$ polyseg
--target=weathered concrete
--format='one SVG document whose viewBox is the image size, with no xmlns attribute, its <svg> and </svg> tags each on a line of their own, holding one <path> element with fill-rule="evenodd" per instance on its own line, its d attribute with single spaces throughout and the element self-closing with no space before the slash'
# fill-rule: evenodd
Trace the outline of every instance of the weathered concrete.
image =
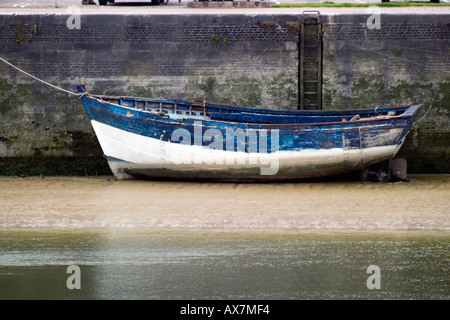
<svg viewBox="0 0 450 320">
<path fill-rule="evenodd" d="M 450 15 L 381 15 L 381 29 L 368 29 L 366 25 L 367 15 L 354 14 L 350 15 L 329 17 L 328 23 L 325 27 L 324 58 L 324 107 L 341 108 L 345 105 L 374 107 L 384 105 L 397 105 L 423 102 L 425 111 L 432 107 L 425 117 L 414 126 L 399 155 L 408 158 L 408 170 L 424 173 L 449 172 L 450 136 L 450 47 Z"/>
<path fill-rule="evenodd" d="M 81 29 L 69 29 L 66 24 L 70 15 L 64 12 L 20 14 L 0 13 L 0 56 L 39 78 L 74 92 L 77 81 L 86 81 L 89 90 L 96 93 L 191 99 L 205 98 L 210 101 L 259 107 L 296 109 L 298 102 L 298 27 L 302 11 L 288 13 L 284 10 L 269 9 L 235 12 L 218 9 L 216 13 L 203 14 L 186 8 L 173 13 L 155 14 L 149 11 L 138 14 L 123 14 L 95 11 L 81 15 Z M 381 29 L 370 29 L 367 25 L 368 13 L 360 12 L 350 14 L 322 13 L 324 35 L 323 76 L 324 109 L 415 103 L 425 103 L 426 108 L 432 103 L 432 110 L 413 129 L 400 153 L 408 159 L 408 171 L 416 173 L 449 173 L 450 133 L 450 12 L 425 14 L 381 14 Z M 0 159 L 4 165 L 0 174 L 51 172 L 55 165 L 45 165 L 55 159 L 63 159 L 68 173 L 101 174 L 108 170 L 82 104 L 78 99 L 44 85 L 0 62 Z M 11 168 L 12 160 L 25 159 L 29 167 Z M 67 165 L 77 163 L 81 159 L 86 160 L 76 169 Z M 92 160 L 99 166 L 87 166 Z"/>
</svg>

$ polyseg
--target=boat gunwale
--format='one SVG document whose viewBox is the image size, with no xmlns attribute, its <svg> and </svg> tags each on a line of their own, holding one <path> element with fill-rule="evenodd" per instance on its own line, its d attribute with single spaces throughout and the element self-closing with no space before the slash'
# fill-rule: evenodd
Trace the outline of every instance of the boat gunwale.
<svg viewBox="0 0 450 320">
<path fill-rule="evenodd" d="M 325 112 L 329 112 L 333 113 L 342 114 L 339 112 L 344 112 L 349 111 L 348 115 L 355 114 L 359 112 L 368 113 L 376 112 L 378 108 L 357 108 L 353 109 L 333 110 L 301 110 L 279 109 L 275 109 L 253 108 L 242 106 L 232 106 L 223 104 L 215 103 L 208 103 L 201 101 L 191 101 L 175 99 L 162 99 L 126 96 L 102 95 L 95 94 L 91 94 L 86 91 L 85 94 L 91 97 L 96 97 L 102 99 L 126 100 L 130 100 L 150 102 L 160 103 L 177 104 L 183 104 L 189 106 L 196 106 L 200 107 L 200 105 L 193 105 L 199 102 L 206 103 L 206 107 L 209 106 L 223 108 L 241 109 L 245 112 L 247 112 L 243 110 L 260 111 L 270 112 L 267 114 L 276 114 L 277 111 L 286 112 L 284 115 L 289 116 L 293 116 L 297 115 L 296 112 L 315 113 L 319 114 Z M 399 105 L 383 108 L 381 110 L 387 109 L 391 110 L 408 108 L 417 104 L 410 104 L 408 105 Z M 128 107 L 130 106 L 119 105 L 118 106 Z"/>
<path fill-rule="evenodd" d="M 302 127 L 310 126 L 314 127 L 318 126 L 350 124 L 357 124 L 405 118 L 404 119 L 413 117 L 418 111 L 421 108 L 422 104 L 416 104 L 386 108 L 386 109 L 407 108 L 402 114 L 391 116 L 383 116 L 367 118 L 362 118 L 351 121 L 338 121 L 310 123 L 262 123 L 242 122 L 208 119 L 204 119 L 192 117 L 180 119 L 176 119 L 170 118 L 170 116 L 164 113 L 160 113 L 142 109 L 135 107 L 117 104 L 109 101 L 104 100 L 101 98 L 112 98 L 115 96 L 99 95 L 93 95 L 86 93 L 83 97 L 89 98 L 105 105 L 110 105 L 145 114 L 149 114 L 160 117 L 165 120 L 169 120 L 173 125 L 182 124 L 188 121 L 213 122 L 215 123 L 246 126 L 261 126 L 264 128 L 271 128 L 277 126 L 281 127 L 304 126 Z M 356 111 L 360 110 L 370 111 L 374 109 L 353 109 Z M 415 109 L 406 114 L 404 113 L 411 108 Z M 168 103 L 168 100 L 159 100 L 159 102 Z M 152 119 L 152 121 L 157 121 L 157 119 Z M 345 109 L 348 110 L 354 110 L 352 109 Z M 113 98 L 117 100 L 117 97 Z M 152 101 L 158 100 L 156 99 Z"/>
</svg>

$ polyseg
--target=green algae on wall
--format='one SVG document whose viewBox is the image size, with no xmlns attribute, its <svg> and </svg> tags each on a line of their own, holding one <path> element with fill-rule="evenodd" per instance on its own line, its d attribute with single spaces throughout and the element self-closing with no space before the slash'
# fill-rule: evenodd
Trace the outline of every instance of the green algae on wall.
<svg viewBox="0 0 450 320">
<path fill-rule="evenodd" d="M 184 92 L 188 98 L 197 99 L 205 99 L 207 102 L 242 106 L 258 108 L 283 109 L 296 109 L 297 105 L 297 87 L 296 74 L 290 75 L 283 73 L 270 78 L 248 77 L 235 77 L 225 78 L 214 75 L 201 76 L 195 81 L 187 82 Z"/>
<path fill-rule="evenodd" d="M 12 85 L 11 85 L 4 79 L 0 79 L 0 95 L 1 93 L 0 102 L 0 115 L 4 115 L 9 112 L 9 110 L 13 107 L 13 103 L 12 99 L 13 99 L 12 89 Z"/>
<path fill-rule="evenodd" d="M 78 98 L 68 97 L 67 94 L 63 94 L 39 87 L 30 83 L 9 84 L 6 80 L 2 80 L 0 90 L 0 101 L 2 118 L 2 125 L 0 129 L 0 137 L 7 142 L 7 146 L 2 152 L 1 156 L 23 157 L 30 156 L 75 156 L 84 155 L 89 157 L 96 156 L 101 156 L 98 143 L 88 120 L 87 114 Z"/>
<path fill-rule="evenodd" d="M 78 98 L 71 98 L 64 94 L 57 93 L 37 87 L 31 83 L 10 84 L 6 79 L 0 79 L 0 113 L 3 118 L 0 130 L 0 175 L 34 176 L 39 175 L 49 176 L 56 175 L 110 175 L 111 173 L 87 118 L 87 115 Z"/>
<path fill-rule="evenodd" d="M 0 157 L 0 176 L 19 176 L 23 177 L 28 176 L 95 176 L 112 175 L 105 158 L 101 157 L 88 157 L 84 156 L 80 157 L 59 157 L 28 156 L 24 157 Z"/>
<path fill-rule="evenodd" d="M 324 103 L 326 109 L 338 109 L 344 107 L 365 107 L 370 108 L 379 106 L 394 105 L 423 104 L 423 108 L 397 156 L 407 159 L 409 173 L 450 173 L 450 79 L 446 78 L 429 81 L 413 79 L 407 80 L 399 80 L 395 82 L 387 82 L 384 74 L 359 76 L 358 79 L 348 85 L 349 90 L 345 91 L 335 83 L 328 83 L 324 91 Z"/>
</svg>

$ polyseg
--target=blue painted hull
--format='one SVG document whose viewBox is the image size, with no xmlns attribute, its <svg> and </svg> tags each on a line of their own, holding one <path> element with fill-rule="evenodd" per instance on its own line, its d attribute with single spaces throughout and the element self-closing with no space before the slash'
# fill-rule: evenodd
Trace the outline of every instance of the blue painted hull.
<svg viewBox="0 0 450 320">
<path fill-rule="evenodd" d="M 376 111 L 367 109 L 332 111 L 283 111 L 243 108 L 228 106 L 196 104 L 175 100 L 159 100 L 117 97 L 97 96 L 84 93 L 83 102 L 112 171 L 118 179 L 135 178 L 164 179 L 180 179 L 234 181 L 282 181 L 321 177 L 351 172 L 394 157 L 400 148 L 414 121 L 421 106 L 417 105 L 380 109 Z M 84 92 L 84 86 L 78 86 L 79 91 Z"/>
</svg>

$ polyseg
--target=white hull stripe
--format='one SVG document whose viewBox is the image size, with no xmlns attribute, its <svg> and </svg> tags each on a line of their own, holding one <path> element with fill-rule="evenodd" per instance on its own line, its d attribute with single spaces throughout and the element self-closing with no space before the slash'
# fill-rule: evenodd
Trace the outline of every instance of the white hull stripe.
<svg viewBox="0 0 450 320">
<path fill-rule="evenodd" d="M 246 172 L 241 169 L 260 169 L 259 173 L 267 178 L 276 177 L 278 173 L 301 177 L 312 177 L 343 173 L 370 165 L 394 157 L 400 148 L 402 144 L 362 149 L 351 149 L 337 148 L 321 150 L 311 149 L 296 151 L 282 151 L 271 153 L 255 153 L 233 152 L 211 149 L 199 146 L 192 146 L 176 143 L 172 143 L 124 131 L 93 120 L 91 122 L 104 153 L 107 157 L 112 171 L 119 179 L 132 177 L 124 172 L 133 172 L 133 170 L 148 170 L 161 175 L 164 170 L 172 172 L 186 173 L 190 171 L 195 172 L 205 172 L 206 176 L 208 171 L 223 171 L 228 174 L 233 171 Z"/>
</svg>

